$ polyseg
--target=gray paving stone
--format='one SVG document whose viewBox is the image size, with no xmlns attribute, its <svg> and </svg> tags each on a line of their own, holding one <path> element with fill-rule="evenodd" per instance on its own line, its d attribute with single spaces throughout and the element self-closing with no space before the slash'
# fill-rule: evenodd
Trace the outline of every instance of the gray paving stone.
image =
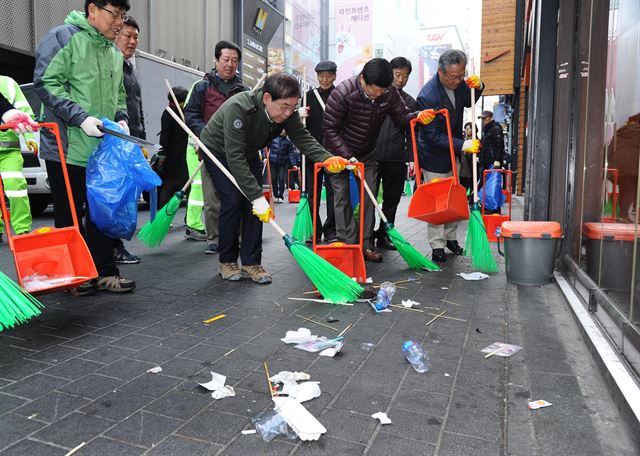
<svg viewBox="0 0 640 456">
<path fill-rule="evenodd" d="M 36 420 L 52 423 L 83 406 L 90 401 L 82 398 L 58 392 L 53 391 L 13 411 L 13 413 L 24 417 L 29 417 L 33 416 Z"/>
<path fill-rule="evenodd" d="M 168 361 L 182 352 L 182 350 L 173 348 L 154 345 L 150 345 L 128 356 L 134 359 L 151 362 L 157 364 L 161 364 Z"/>
<path fill-rule="evenodd" d="M 118 360 L 123 357 L 127 357 L 136 352 L 134 350 L 108 345 L 104 346 L 88 352 L 80 356 L 80 358 L 86 359 L 98 362 L 105 364 L 109 364 Z"/>
<path fill-rule="evenodd" d="M 81 408 L 80 412 L 93 416 L 118 421 L 123 419 L 131 415 L 136 411 L 147 405 L 152 400 L 151 398 L 121 391 L 112 391 Z"/>
<path fill-rule="evenodd" d="M 130 380 L 146 373 L 147 370 L 155 366 L 155 364 L 153 363 L 126 358 L 122 358 L 96 371 L 96 373 L 107 376 L 126 380 Z"/>
<path fill-rule="evenodd" d="M 115 340 L 115 338 L 111 337 L 107 337 L 99 335 L 93 334 L 87 334 L 80 337 L 66 342 L 62 345 L 69 347 L 82 349 L 87 350 L 92 350 L 96 348 L 100 347 Z"/>
<path fill-rule="evenodd" d="M 325 436 L 318 441 L 306 442 L 299 446 L 293 454 L 297 456 L 307 456 L 333 454 L 344 456 L 352 456 L 361 455 L 364 453 L 365 447 L 359 444 Z"/>
<path fill-rule="evenodd" d="M 116 323 L 94 331 L 93 334 L 116 338 L 120 338 L 137 331 L 140 330 L 140 327 L 129 325 Z"/>
<path fill-rule="evenodd" d="M 361 388 L 367 391 L 371 391 L 380 394 L 391 396 L 396 390 L 400 382 L 400 377 L 398 376 L 391 375 L 387 372 L 375 371 L 371 372 L 371 371 L 360 370 L 353 375 L 348 381 L 347 386 L 354 389 Z"/>
<path fill-rule="evenodd" d="M 82 355 L 87 351 L 58 345 L 56 345 L 32 354 L 29 354 L 28 358 L 35 361 L 39 361 L 54 364 L 59 364 L 73 357 Z"/>
<path fill-rule="evenodd" d="M 328 436 L 361 444 L 366 445 L 373 434 L 377 421 L 370 417 L 370 416 L 346 410 L 328 409 L 317 419 L 327 428 L 327 438 Z"/>
<path fill-rule="evenodd" d="M 501 453 L 501 445 L 499 442 L 493 441 L 482 440 L 470 437 L 444 432 L 442 442 L 438 454 L 442 456 L 466 456 L 471 454 L 484 455 L 496 455 Z M 557 454 L 561 453 L 553 453 Z"/>
<path fill-rule="evenodd" d="M 107 432 L 106 435 L 115 439 L 135 445 L 143 446 L 148 448 L 160 442 L 170 434 L 183 423 L 183 421 L 150 413 L 142 411 L 134 414 Z"/>
<path fill-rule="evenodd" d="M 199 395 L 177 390 L 172 390 L 154 401 L 145 407 L 145 410 L 159 414 L 184 420 L 186 420 L 197 414 L 209 405 L 213 400 L 210 395 Z"/>
<path fill-rule="evenodd" d="M 104 366 L 103 364 L 79 358 L 72 358 L 67 361 L 45 370 L 42 372 L 45 374 L 63 378 L 71 380 L 75 380 L 88 374 Z"/>
<path fill-rule="evenodd" d="M 211 364 L 205 361 L 201 361 L 183 358 L 179 357 L 175 357 L 162 364 L 163 371 L 163 375 L 171 376 L 186 379 L 192 379 L 203 369 L 207 369 Z"/>
<path fill-rule="evenodd" d="M 161 374 L 150 374 L 137 378 L 123 386 L 120 390 L 140 395 L 158 398 L 182 382 L 181 380 L 171 377 L 165 376 Z"/>
<path fill-rule="evenodd" d="M 356 411 L 366 415 L 370 415 L 379 411 L 384 411 L 387 407 L 391 400 L 391 397 L 375 393 L 369 389 L 361 388 L 354 389 L 350 388 L 345 388 L 337 397 L 335 402 L 330 406 L 333 408 L 352 411 Z"/>
<path fill-rule="evenodd" d="M 446 429 L 451 432 L 473 436 L 483 439 L 494 441 L 500 441 L 502 437 L 502 422 L 504 414 L 499 414 L 488 411 L 473 411 L 466 407 L 455 407 L 451 409 L 447 418 Z"/>
<path fill-rule="evenodd" d="M 135 350 L 139 350 L 145 347 L 155 343 L 161 340 L 159 337 L 147 336 L 141 334 L 133 333 L 112 341 L 111 345 L 118 347 L 131 349 Z"/>
<path fill-rule="evenodd" d="M 392 422 L 397 423 L 402 423 L 402 425 L 389 426 L 385 428 L 385 432 L 399 436 L 427 442 L 434 444 L 436 443 L 441 426 L 443 422 L 441 417 L 430 417 L 425 415 L 398 409 L 392 409 L 388 415 Z"/>
<path fill-rule="evenodd" d="M 107 420 L 75 412 L 51 424 L 37 432 L 32 437 L 43 442 L 51 443 L 71 448 L 84 441 L 88 441 L 104 431 L 114 424 Z"/>
<path fill-rule="evenodd" d="M 273 456 L 284 456 L 289 455 L 294 448 L 293 443 L 283 442 L 276 439 L 268 443 L 264 441 L 255 433 L 250 435 L 240 435 L 226 448 L 220 453 L 220 456 L 243 456 L 250 455 Z"/>
<path fill-rule="evenodd" d="M 176 433 L 183 436 L 208 441 L 214 443 L 225 443 L 238 434 L 245 426 L 249 424 L 249 419 L 247 418 L 211 410 L 205 410 L 194 417 L 183 426 Z"/>
<path fill-rule="evenodd" d="M 377 434 L 368 454 L 372 456 L 385 456 L 392 455 L 415 456 L 430 456 L 434 454 L 435 446 L 422 441 L 405 438 L 384 432 L 381 432 Z"/>
<path fill-rule="evenodd" d="M 259 414 L 265 407 L 273 405 L 270 396 L 268 392 L 258 392 L 250 391 L 239 388 L 235 388 L 236 396 L 232 399 L 215 400 L 209 404 L 208 408 L 214 410 L 225 412 L 250 418 Z M 265 391 L 266 389 L 266 379 L 265 381 Z"/>
<path fill-rule="evenodd" d="M 182 351 L 187 350 L 195 346 L 204 340 L 204 338 L 197 337 L 191 336 L 184 334 L 173 334 L 170 336 L 165 338 L 158 342 L 158 345 L 181 350 Z"/>
<path fill-rule="evenodd" d="M 209 345 L 199 344 L 179 355 L 184 358 L 213 363 L 214 362 L 224 356 L 229 350 L 226 348 Z"/>
<path fill-rule="evenodd" d="M 394 410 L 399 409 L 428 415 L 432 416 L 443 417 L 445 413 L 449 400 L 449 396 L 437 393 L 427 392 L 421 390 L 406 388 L 402 388 L 392 402 L 391 406 Z"/>
<path fill-rule="evenodd" d="M 56 447 L 32 440 L 24 439 L 14 445 L 6 449 L 1 453 L 5 456 L 32 456 L 36 455 L 41 456 L 63 456 L 67 454 L 68 450 Z"/>
<path fill-rule="evenodd" d="M 43 395 L 50 391 L 69 382 L 66 380 L 38 373 L 10 385 L 0 390 L 5 393 L 30 399 L 34 399 Z"/>
<path fill-rule="evenodd" d="M 90 399 L 95 399 L 117 388 L 123 384 L 122 380 L 95 374 L 90 374 L 60 388 L 59 389 L 60 391 Z"/>
<path fill-rule="evenodd" d="M 25 338 L 11 338 L 6 341 L 12 346 L 26 349 L 39 350 L 63 343 L 69 340 L 69 339 L 46 334 L 37 334 L 34 336 L 29 336 Z"/>
<path fill-rule="evenodd" d="M 147 454 L 150 456 L 170 456 L 187 455 L 212 456 L 218 452 L 223 446 L 206 442 L 202 442 L 177 436 L 170 436 L 164 441 L 150 450 Z"/>
<path fill-rule="evenodd" d="M 2 430 L 2 438 L 0 441 L 0 448 L 11 445 L 21 439 L 46 425 L 33 420 L 29 420 L 20 416 L 8 413 L 0 416 L 0 430 Z"/>
<path fill-rule="evenodd" d="M 6 394 L 0 393 L 0 415 L 10 411 L 26 403 L 27 401 L 26 399 L 20 398 Z"/>
<path fill-rule="evenodd" d="M 3 365 L 0 369 L 0 377 L 12 380 L 17 380 L 25 378 L 52 366 L 52 364 L 28 360 L 29 359 L 21 359 Z"/>
<path fill-rule="evenodd" d="M 137 334 L 139 334 L 164 338 L 172 334 L 177 333 L 185 329 L 185 326 L 176 322 L 164 322 L 160 323 L 157 323 L 144 328 L 137 331 Z"/>
<path fill-rule="evenodd" d="M 138 447 L 106 438 L 99 437 L 86 444 L 78 453 L 79 455 L 94 456 L 103 456 L 107 455 L 112 456 L 134 456 L 143 454 L 147 449 Z"/>
</svg>

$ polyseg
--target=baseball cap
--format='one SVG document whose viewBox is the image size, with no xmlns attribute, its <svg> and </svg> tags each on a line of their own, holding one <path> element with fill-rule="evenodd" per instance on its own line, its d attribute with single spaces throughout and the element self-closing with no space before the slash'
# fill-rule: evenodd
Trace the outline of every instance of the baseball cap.
<svg viewBox="0 0 640 456">
<path fill-rule="evenodd" d="M 483 119 L 487 117 L 493 117 L 493 112 L 488 110 L 484 110 L 486 111 L 482 111 L 482 112 L 478 118 L 482 118 Z"/>
</svg>

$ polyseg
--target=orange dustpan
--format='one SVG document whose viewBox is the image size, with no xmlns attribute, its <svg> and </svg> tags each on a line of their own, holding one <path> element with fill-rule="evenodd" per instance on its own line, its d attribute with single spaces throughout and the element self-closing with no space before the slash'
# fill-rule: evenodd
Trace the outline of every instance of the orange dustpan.
<svg viewBox="0 0 640 456">
<path fill-rule="evenodd" d="M 341 242 L 336 242 L 326 245 L 318 245 L 316 241 L 317 219 L 317 211 L 313 211 L 313 233 L 312 235 L 314 252 L 350 277 L 355 277 L 358 283 L 366 283 L 366 270 L 363 253 L 364 213 L 364 187 L 362 179 L 360 181 L 360 191 L 359 244 L 348 244 Z M 318 171 L 326 166 L 323 162 L 314 164 L 314 195 L 318 195 L 318 178 L 317 180 Z M 359 162 L 354 164 L 360 176 L 364 176 L 364 164 Z"/>
<path fill-rule="evenodd" d="M 422 184 L 422 171 L 420 167 L 417 149 L 415 130 L 416 119 L 411 120 L 410 125 L 415 166 L 416 170 L 416 180 L 417 188 L 410 202 L 408 216 L 429 223 L 439 225 L 469 219 L 469 207 L 465 188 L 460 184 L 456 165 L 450 121 L 447 109 L 442 109 L 435 112 L 445 116 L 449 142 L 453 176 L 434 180 Z"/>
<path fill-rule="evenodd" d="M 82 283 L 98 276 L 94 263 L 88 248 L 80 232 L 58 127 L 57 123 L 40 123 L 38 127 L 50 129 L 56 138 L 69 203 L 74 226 L 59 228 L 47 227 L 34 230 L 30 233 L 17 236 L 11 234 L 9 213 L 4 198 L 0 197 L 2 216 L 5 222 L 8 242 L 13 255 L 19 284 L 32 294 L 42 294 L 64 289 L 75 288 Z M 0 196 L 4 191 L 0 178 Z M 11 126 L 2 125 L 0 129 L 7 129 Z"/>
</svg>

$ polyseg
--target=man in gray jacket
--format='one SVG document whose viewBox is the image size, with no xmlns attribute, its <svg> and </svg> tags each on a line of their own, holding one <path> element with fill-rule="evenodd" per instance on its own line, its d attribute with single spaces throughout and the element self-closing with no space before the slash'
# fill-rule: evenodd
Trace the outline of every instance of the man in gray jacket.
<svg viewBox="0 0 640 456">
<path fill-rule="evenodd" d="M 382 210 L 389 222 L 394 223 L 397 208 L 401 198 L 406 172 L 406 164 L 414 161 L 407 130 L 396 126 L 388 116 L 383 123 L 376 144 L 376 156 L 378 168 L 375 193 L 377 196 L 382 181 L 383 187 L 383 199 Z M 417 110 L 415 99 L 403 90 L 407 83 L 412 69 L 411 62 L 403 57 L 396 57 L 389 62 L 393 73 L 393 84 L 400 94 L 409 110 L 413 112 Z M 382 222 L 373 237 L 377 239 L 377 247 L 390 250 L 396 249 L 387 235 Z"/>
</svg>

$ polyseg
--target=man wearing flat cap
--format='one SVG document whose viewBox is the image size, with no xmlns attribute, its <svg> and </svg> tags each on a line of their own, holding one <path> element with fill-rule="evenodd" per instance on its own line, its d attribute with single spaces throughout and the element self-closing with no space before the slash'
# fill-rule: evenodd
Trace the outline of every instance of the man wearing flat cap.
<svg viewBox="0 0 640 456">
<path fill-rule="evenodd" d="M 323 143 L 322 122 L 326 103 L 333 89 L 336 78 L 337 66 L 334 61 L 322 61 L 316 65 L 315 70 L 319 84 L 317 88 L 309 90 L 306 95 L 307 107 L 300 109 L 301 117 L 306 117 L 306 128 L 315 139 L 321 144 Z M 305 165 L 306 191 L 310 204 L 310 210 L 315 210 L 317 214 L 318 228 L 315 234 L 317 242 L 320 242 L 323 234 L 325 241 L 330 242 L 337 240 L 336 233 L 334 205 L 334 192 L 329 179 L 322 169 L 318 174 L 318 192 L 321 192 L 323 181 L 326 188 L 327 216 L 323 225 L 320 216 L 320 198 L 315 198 L 313 186 L 313 164 L 307 159 Z"/>
<path fill-rule="evenodd" d="M 499 123 L 494 120 L 492 111 L 484 110 L 478 118 L 482 119 L 482 148 L 480 154 L 480 162 L 483 170 L 490 169 L 492 164 L 494 168 L 501 168 L 503 164 L 504 150 L 504 141 L 503 130 Z"/>
</svg>

